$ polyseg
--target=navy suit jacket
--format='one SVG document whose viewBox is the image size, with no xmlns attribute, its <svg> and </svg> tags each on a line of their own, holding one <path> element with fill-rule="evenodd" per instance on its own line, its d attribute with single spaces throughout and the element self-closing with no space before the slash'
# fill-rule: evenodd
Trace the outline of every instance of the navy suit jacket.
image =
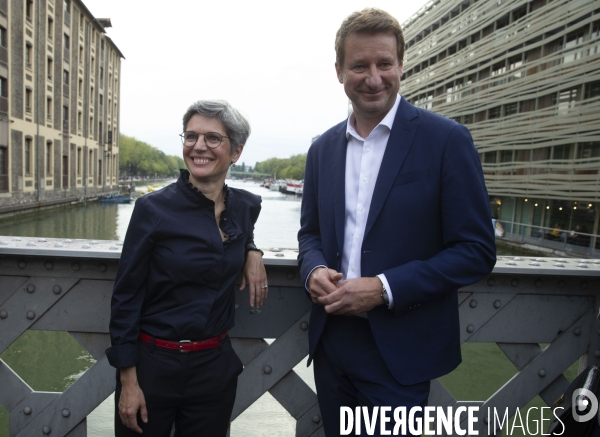
<svg viewBox="0 0 600 437">
<path fill-rule="evenodd" d="M 384 272 L 393 293 L 394 307 L 391 311 L 382 304 L 367 313 L 378 348 L 388 368 L 400 383 L 407 385 L 436 378 L 453 370 L 461 362 L 457 290 L 481 279 L 490 273 L 496 261 L 494 236 L 488 198 L 479 158 L 468 129 L 454 121 L 413 106 L 402 98 L 397 112 L 374 189 L 361 250 L 361 271 L 363 277 L 372 277 Z M 319 264 L 340 271 L 344 243 L 345 203 L 346 120 L 326 132 L 315 141 L 307 155 L 299 237 L 299 261 L 302 280 Z M 314 353 L 328 316 L 321 305 L 312 305 L 309 335 L 309 364 Z"/>
</svg>

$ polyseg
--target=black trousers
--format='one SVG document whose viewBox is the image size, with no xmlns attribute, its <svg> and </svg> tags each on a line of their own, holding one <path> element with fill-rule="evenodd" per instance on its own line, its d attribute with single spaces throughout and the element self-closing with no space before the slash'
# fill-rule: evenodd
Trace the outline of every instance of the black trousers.
<svg viewBox="0 0 600 437">
<path fill-rule="evenodd" d="M 176 431 L 175 437 L 213 437 L 226 436 L 235 399 L 238 375 L 242 372 L 243 366 L 232 347 L 228 336 L 218 348 L 185 353 L 166 349 L 139 342 L 140 354 L 137 370 L 138 382 L 144 394 L 148 412 L 148 421 L 145 425 L 138 416 L 138 422 L 143 431 L 143 437 L 169 437 L 174 423 Z M 117 384 L 115 392 L 115 437 L 139 437 L 140 435 L 125 427 L 118 414 L 118 403 L 121 391 L 119 372 L 117 370 Z"/>
<path fill-rule="evenodd" d="M 357 407 L 366 407 L 371 414 L 376 406 L 389 406 L 393 410 L 397 407 L 422 407 L 426 406 L 430 388 L 430 380 L 409 386 L 400 384 L 389 371 L 379 351 L 371 330 L 369 322 L 366 318 L 329 315 L 324 331 L 314 357 L 314 372 L 318 398 L 326 437 L 339 436 L 342 416 L 340 407 L 349 407 L 353 410 Z M 363 422 L 359 432 L 354 426 L 350 435 L 363 435 L 380 436 L 380 424 L 378 419 L 373 433 L 368 432 Z M 394 423 L 389 423 L 385 425 L 388 431 L 393 431 Z M 399 435 L 414 435 L 409 433 Z"/>
</svg>

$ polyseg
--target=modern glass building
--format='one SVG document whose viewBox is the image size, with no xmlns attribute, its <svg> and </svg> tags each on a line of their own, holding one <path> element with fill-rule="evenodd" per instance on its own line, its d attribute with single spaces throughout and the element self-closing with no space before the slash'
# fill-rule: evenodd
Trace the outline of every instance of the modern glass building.
<svg viewBox="0 0 600 437">
<path fill-rule="evenodd" d="M 503 222 L 509 234 L 535 239 L 551 239 L 550 231 L 557 226 L 561 229 L 556 241 L 593 254 L 600 246 L 599 230 L 600 208 L 600 2 L 593 0 L 433 0 L 403 25 L 407 46 L 401 94 L 413 104 L 456 120 L 469 128 L 479 152 L 490 197 L 493 216 Z"/>
</svg>

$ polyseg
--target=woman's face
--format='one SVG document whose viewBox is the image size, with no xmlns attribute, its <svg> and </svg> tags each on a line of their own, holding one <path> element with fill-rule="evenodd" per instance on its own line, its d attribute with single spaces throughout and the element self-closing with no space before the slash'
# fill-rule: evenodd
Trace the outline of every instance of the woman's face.
<svg viewBox="0 0 600 437">
<path fill-rule="evenodd" d="M 183 146 L 183 158 L 187 167 L 190 172 L 190 182 L 198 188 L 203 185 L 209 183 L 216 183 L 223 184 L 228 170 L 231 163 L 236 163 L 240 156 L 243 146 L 240 146 L 235 154 L 231 155 L 231 144 L 229 138 L 225 138 L 227 135 L 224 127 L 220 120 L 203 116 L 199 114 L 195 114 L 191 118 L 186 128 L 186 132 L 194 132 L 199 135 L 195 145 L 190 147 Z M 219 133 L 223 138 L 221 144 L 215 148 L 209 148 L 206 144 L 204 134 L 209 133 Z"/>
</svg>

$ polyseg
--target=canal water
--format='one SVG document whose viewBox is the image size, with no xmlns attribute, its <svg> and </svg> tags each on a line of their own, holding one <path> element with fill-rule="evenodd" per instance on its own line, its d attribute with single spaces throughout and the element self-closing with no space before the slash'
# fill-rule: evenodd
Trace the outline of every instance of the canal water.
<svg viewBox="0 0 600 437">
<path fill-rule="evenodd" d="M 58 332 L 28 331 L 0 356 L 8 364 L 34 389 L 40 391 L 63 391 L 95 362 L 67 333 Z M 39 214 L 0 219 L 0 235 L 57 238 L 123 240 L 135 205 L 101 204 L 95 201 L 88 204 L 56 208 Z M 491 395 L 517 372 L 514 367 L 495 344 L 464 344 L 463 349 L 463 364 L 451 374 L 441 379 L 444 384 L 458 400 L 483 400 Z M 300 197 L 268 190 L 252 182 L 228 181 L 229 186 L 246 189 L 263 197 L 261 214 L 255 229 L 255 239 L 258 246 L 264 248 L 297 248 L 296 235 L 299 227 L 300 209 Z M 286 437 L 295 435 L 295 420 L 267 393 L 232 423 L 231 433 L 232 437 Z M 113 400 L 112 395 L 88 417 L 88 437 L 107 437 L 113 435 Z M 294 370 L 314 389 L 312 370 L 302 361 Z M 0 405 L 0 437 L 8 437 L 8 416 L 6 410 Z M 524 255 L 515 248 L 499 248 L 498 255 Z M 134 197 L 149 189 L 147 184 L 137 184 Z M 567 375 L 571 379 L 576 374 L 576 367 L 572 366 Z M 542 400 L 538 398 L 527 406 L 542 406 Z M 157 184 L 157 188 L 167 183 L 163 181 Z M 489 378 L 491 368 L 495 378 Z"/>
</svg>

